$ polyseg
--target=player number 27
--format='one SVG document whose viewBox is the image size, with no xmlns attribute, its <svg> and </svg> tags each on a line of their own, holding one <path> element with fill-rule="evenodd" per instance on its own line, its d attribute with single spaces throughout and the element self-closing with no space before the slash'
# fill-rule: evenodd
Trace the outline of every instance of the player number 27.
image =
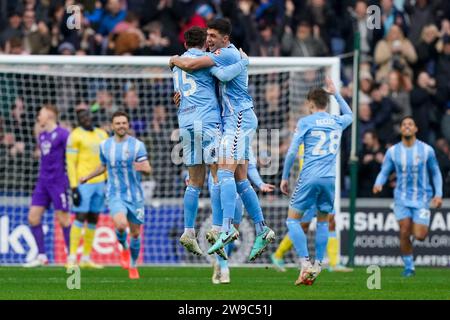
<svg viewBox="0 0 450 320">
<path fill-rule="evenodd" d="M 176 88 L 182 92 L 183 96 L 187 97 L 195 93 L 197 88 L 197 85 L 195 81 L 192 77 L 188 76 L 186 72 L 182 70 L 181 71 L 181 82 L 180 84 L 179 74 L 177 74 L 174 78 Z"/>
<path fill-rule="evenodd" d="M 315 147 L 313 148 L 312 155 L 317 156 L 323 156 L 329 154 L 327 153 L 336 154 L 337 152 L 340 144 L 340 140 L 341 134 L 340 130 L 334 130 L 329 133 L 329 138 L 330 142 L 328 148 L 328 150 L 323 148 L 323 147 L 327 141 L 327 133 L 324 131 L 317 130 L 311 132 L 311 136 L 318 137 L 319 139 Z"/>
</svg>

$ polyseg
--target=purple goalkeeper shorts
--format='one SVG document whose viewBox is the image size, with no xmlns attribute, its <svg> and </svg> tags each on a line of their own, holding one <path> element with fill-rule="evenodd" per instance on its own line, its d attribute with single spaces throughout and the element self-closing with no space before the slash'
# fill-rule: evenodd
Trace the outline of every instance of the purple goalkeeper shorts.
<svg viewBox="0 0 450 320">
<path fill-rule="evenodd" d="M 69 211 L 68 182 L 64 181 L 55 183 L 53 180 L 52 182 L 40 181 L 38 180 L 32 195 L 32 199 L 31 206 L 41 206 L 47 208 L 51 205 L 49 204 L 52 203 L 55 210 L 67 212 Z"/>
</svg>

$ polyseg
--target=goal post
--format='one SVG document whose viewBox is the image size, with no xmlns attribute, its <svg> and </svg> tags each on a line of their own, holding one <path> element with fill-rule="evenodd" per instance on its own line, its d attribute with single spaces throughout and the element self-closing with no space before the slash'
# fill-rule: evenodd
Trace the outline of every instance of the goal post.
<svg viewBox="0 0 450 320">
<path fill-rule="evenodd" d="M 23 263 L 33 258 L 37 250 L 27 225 L 28 208 L 37 174 L 39 157 L 36 147 L 36 135 L 39 130 L 35 123 L 37 112 L 44 103 L 54 103 L 61 112 L 60 124 L 70 129 L 77 127 L 74 109 L 82 104 L 91 110 L 97 125 L 108 129 L 110 113 L 123 108 L 131 114 L 131 128 L 134 134 L 146 144 L 154 171 L 151 176 L 143 180 L 146 199 L 146 216 L 141 257 L 144 264 L 209 264 L 209 256 L 195 257 L 184 251 L 177 241 L 183 230 L 183 197 L 185 168 L 182 164 L 176 119 L 177 110 L 172 101 L 173 86 L 171 73 L 167 65 L 170 57 L 93 56 L 0 55 L 0 135 L 3 141 L 0 150 L 0 191 L 0 265 Z M 250 57 L 249 72 L 249 90 L 254 100 L 254 106 L 259 122 L 254 148 L 263 181 L 276 184 L 277 192 L 268 195 L 258 192 L 266 219 L 275 230 L 279 240 L 286 234 L 285 219 L 289 200 L 280 194 L 279 185 L 285 153 L 298 120 L 309 113 L 304 103 L 309 88 L 323 85 L 325 76 L 330 76 L 340 90 L 340 58 L 323 58 L 272 58 Z M 94 244 L 93 259 L 102 264 L 117 264 L 119 255 L 111 220 L 107 214 L 101 214 Z M 60 264 L 65 262 L 64 244 L 60 230 L 52 214 L 47 211 L 43 219 L 47 250 L 51 263 Z M 246 264 L 254 235 L 253 224 L 245 217 L 241 226 L 243 237 L 237 243 L 231 259 L 232 264 Z M 197 226 L 201 236 L 211 222 L 208 190 L 205 186 L 202 191 Z M 338 216 L 340 208 L 340 159 L 338 155 L 335 205 Z M 277 247 L 277 240 L 255 264 L 270 263 L 270 253 Z M 331 99 L 330 113 L 339 114 L 339 108 L 335 100 Z M 299 173 L 297 160 L 290 181 L 292 187 Z M 295 262 L 291 253 L 286 262 Z M 201 242 L 202 249 L 206 250 L 207 242 Z"/>
</svg>

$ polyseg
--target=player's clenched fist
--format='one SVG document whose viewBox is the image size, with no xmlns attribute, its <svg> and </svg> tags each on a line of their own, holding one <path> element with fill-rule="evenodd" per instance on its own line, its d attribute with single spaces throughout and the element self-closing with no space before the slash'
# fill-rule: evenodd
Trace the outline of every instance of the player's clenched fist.
<svg viewBox="0 0 450 320">
<path fill-rule="evenodd" d="M 282 180 L 280 184 L 280 189 L 283 194 L 288 195 L 289 195 L 289 185 L 288 180 Z"/>
<path fill-rule="evenodd" d="M 376 185 L 372 188 L 374 189 L 372 190 L 374 194 L 377 194 L 381 192 L 383 188 L 383 186 L 381 185 Z"/>
</svg>

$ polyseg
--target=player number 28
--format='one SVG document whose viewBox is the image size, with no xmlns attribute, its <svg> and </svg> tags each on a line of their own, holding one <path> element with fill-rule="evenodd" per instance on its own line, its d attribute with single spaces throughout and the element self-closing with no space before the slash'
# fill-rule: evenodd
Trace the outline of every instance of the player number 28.
<svg viewBox="0 0 450 320">
<path fill-rule="evenodd" d="M 317 143 L 312 152 L 312 155 L 317 156 L 323 156 L 329 154 L 327 153 L 336 154 L 337 152 L 339 147 L 341 134 L 340 130 L 334 130 L 329 133 L 329 138 L 330 142 L 328 148 L 328 150 L 322 148 L 327 141 L 327 133 L 324 131 L 316 130 L 311 132 L 311 136 L 318 137 L 319 139 Z"/>
<path fill-rule="evenodd" d="M 194 79 L 188 76 L 186 72 L 181 70 L 181 83 L 178 75 L 174 77 L 175 85 L 182 93 L 185 97 L 189 96 L 195 93 L 197 88 L 197 85 Z M 188 87 L 187 88 L 187 89 L 184 88 Z"/>
</svg>

